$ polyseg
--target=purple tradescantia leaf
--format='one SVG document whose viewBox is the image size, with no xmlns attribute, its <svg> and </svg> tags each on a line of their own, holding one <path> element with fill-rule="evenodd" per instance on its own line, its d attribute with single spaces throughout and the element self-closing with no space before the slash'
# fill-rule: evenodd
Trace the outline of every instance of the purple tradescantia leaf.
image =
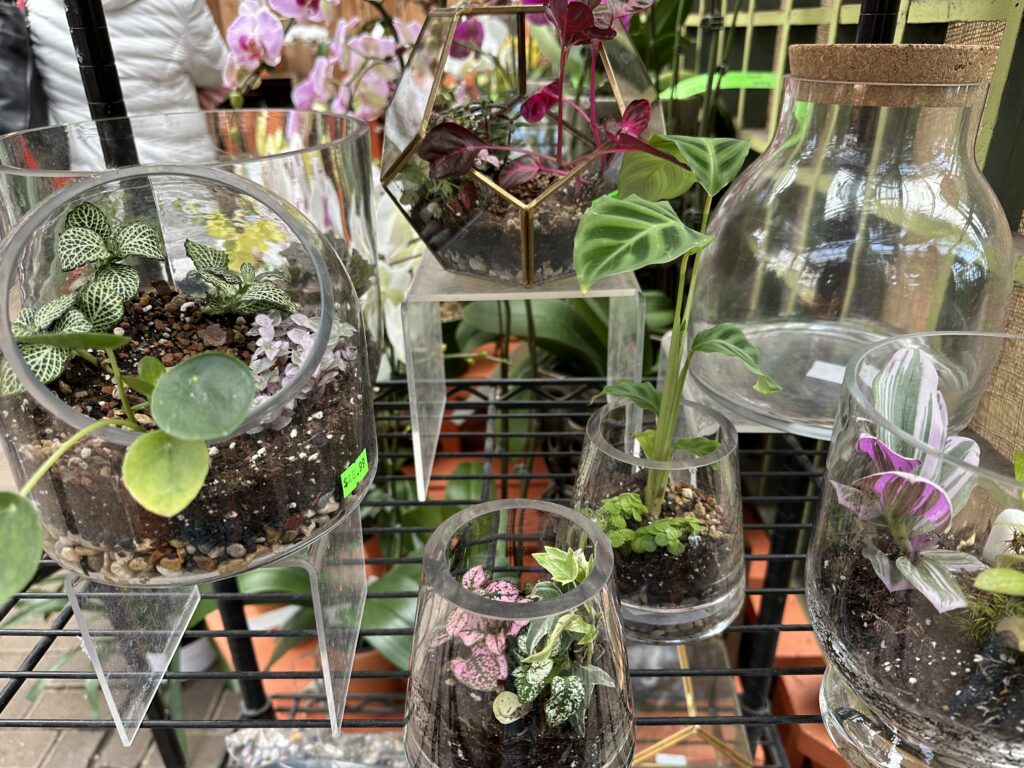
<svg viewBox="0 0 1024 768">
<path fill-rule="evenodd" d="M 927 479 L 903 472 L 883 472 L 854 481 L 854 487 L 866 493 L 872 493 L 878 498 L 882 513 L 894 533 L 905 530 L 907 537 L 916 537 L 934 532 L 942 532 L 948 527 L 952 516 L 952 507 L 948 496 L 942 488 Z"/>
<path fill-rule="evenodd" d="M 956 465 L 948 461 L 944 461 L 939 469 L 936 481 L 945 489 L 951 500 L 954 515 L 960 511 L 968 501 L 976 483 L 976 475 L 970 470 Z M 943 449 L 943 458 L 977 467 L 980 461 L 980 448 L 974 440 L 964 437 L 953 436 L 948 438 Z"/>
<path fill-rule="evenodd" d="M 890 448 L 880 439 L 864 433 L 857 441 L 857 449 L 870 457 L 876 469 L 880 472 L 894 471 L 905 472 L 913 472 L 922 464 L 919 460 L 905 457 L 897 453 Z"/>
<path fill-rule="evenodd" d="M 860 519 L 864 521 L 869 521 L 881 516 L 883 511 L 875 494 L 867 492 L 855 487 L 842 484 L 835 481 L 830 481 L 836 492 L 839 502 L 843 507 L 852 512 Z"/>
<path fill-rule="evenodd" d="M 940 614 L 965 607 L 967 603 L 964 595 L 951 572 L 941 563 L 923 555 L 914 560 L 905 556 L 899 557 L 896 562 L 897 568 L 916 590 L 928 600 Z"/>
</svg>

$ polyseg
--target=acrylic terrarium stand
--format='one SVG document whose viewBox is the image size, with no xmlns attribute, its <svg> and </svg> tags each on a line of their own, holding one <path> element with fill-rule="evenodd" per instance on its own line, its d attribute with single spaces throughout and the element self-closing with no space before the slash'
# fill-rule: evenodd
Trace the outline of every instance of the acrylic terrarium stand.
<svg viewBox="0 0 1024 768">
<path fill-rule="evenodd" d="M 541 300 L 583 298 L 584 294 L 574 276 L 528 288 L 456 274 L 444 270 L 428 251 L 423 257 L 407 296 L 402 302 L 402 312 L 418 500 L 425 501 L 446 407 L 446 386 L 441 320 L 441 302 Z M 622 380 L 639 381 L 642 372 L 644 333 L 644 297 L 635 278 L 631 273 L 603 279 L 586 292 L 588 298 L 609 298 L 609 321 L 607 382 Z"/>
<path fill-rule="evenodd" d="M 201 596 L 198 587 L 124 588 L 106 586 L 69 574 L 65 579 L 65 588 L 82 636 L 82 645 L 92 664 L 123 745 L 130 746 L 165 675 Z M 354 506 L 332 529 L 305 548 L 273 563 L 275 567 L 300 567 L 309 574 L 326 699 L 333 734 L 340 730 L 367 588 L 363 555 L 360 510 Z"/>
</svg>

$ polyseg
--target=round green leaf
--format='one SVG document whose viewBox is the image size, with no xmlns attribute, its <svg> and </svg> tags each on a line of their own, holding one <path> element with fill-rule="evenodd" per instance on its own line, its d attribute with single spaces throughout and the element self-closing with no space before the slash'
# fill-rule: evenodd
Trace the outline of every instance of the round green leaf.
<svg viewBox="0 0 1024 768">
<path fill-rule="evenodd" d="M 646 266 L 670 262 L 684 254 L 703 248 L 711 241 L 710 237 L 684 225 L 667 202 L 651 202 L 634 195 L 625 198 L 601 197 L 586 211 L 577 229 L 574 244 L 574 262 L 580 287 L 585 291 L 601 279 L 613 275 L 631 272 Z"/>
<path fill-rule="evenodd" d="M 124 483 L 133 498 L 148 511 L 164 517 L 172 517 L 186 508 L 195 498 L 202 488 L 208 472 L 210 459 L 207 447 L 201 440 L 180 440 L 162 432 L 156 431 L 141 435 L 126 452 L 122 470 Z"/>
<path fill-rule="evenodd" d="M 211 440 L 227 436 L 240 426 L 248 414 L 255 394 L 255 383 L 249 368 L 238 359 L 223 353 L 208 352 L 186 360 L 172 368 L 157 381 L 151 400 L 152 415 L 160 429 L 175 437 L 185 440 Z"/>
<path fill-rule="evenodd" d="M 31 580 L 36 571 L 42 547 L 43 530 L 34 506 L 27 498 L 11 492 L 0 492 L 0 571 L 0 603 L 7 601 L 12 595 L 23 590 Z"/>
</svg>

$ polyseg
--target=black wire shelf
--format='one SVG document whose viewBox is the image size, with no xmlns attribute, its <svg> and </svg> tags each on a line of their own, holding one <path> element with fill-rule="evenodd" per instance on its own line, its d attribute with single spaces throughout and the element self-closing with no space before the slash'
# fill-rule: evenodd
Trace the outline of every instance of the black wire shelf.
<svg viewBox="0 0 1024 768">
<path fill-rule="evenodd" d="M 722 634 L 730 653 L 729 665 L 695 668 L 632 668 L 633 686 L 663 679 L 696 680 L 728 678 L 740 693 L 740 713 L 655 716 L 639 713 L 637 726 L 737 726 L 745 728 L 757 765 L 789 767 L 779 728 L 822 722 L 819 715 L 773 713 L 771 691 L 780 679 L 822 675 L 822 664 L 777 666 L 776 649 L 780 638 L 790 633 L 812 631 L 809 623 L 787 621 L 784 612 L 787 599 L 803 600 L 802 579 L 806 542 L 812 527 L 826 451 L 821 444 L 787 435 L 742 435 L 739 448 L 748 536 L 755 532 L 768 538 L 770 551 L 746 555 L 747 566 L 760 569 L 759 586 L 746 588 L 747 598 L 757 598 L 757 612 L 747 611 Z M 517 496 L 524 483 L 542 481 L 550 488 L 545 498 L 567 504 L 569 500 L 587 419 L 594 409 L 589 400 L 602 381 L 540 379 L 453 381 L 450 392 L 451 419 L 461 422 L 459 450 L 439 450 L 436 458 L 480 463 L 483 498 L 410 501 L 414 477 L 400 470 L 413 462 L 408 394 L 403 383 L 383 385 L 377 392 L 376 411 L 380 465 L 376 485 L 406 490 L 402 499 L 364 499 L 364 535 L 429 534 L 431 527 L 380 524 L 394 509 L 421 506 L 463 507 L 491 497 Z M 183 639 L 227 639 L 234 647 L 249 647 L 250 653 L 234 659 L 234 669 L 166 673 L 166 681 L 212 680 L 243 685 L 244 713 L 235 718 L 171 719 L 157 697 L 141 727 L 152 730 L 167 768 L 186 765 L 179 745 L 169 729 L 329 728 L 323 694 L 316 689 L 319 672 L 257 670 L 250 643 L 257 638 L 316 638 L 313 629 L 251 629 L 243 622 L 225 629 L 189 629 Z M 75 729 L 113 729 L 104 706 L 100 719 L 19 717 L 9 707 L 24 686 L 95 679 L 94 672 L 56 668 L 45 660 L 58 639 L 80 640 L 65 594 L 55 590 L 57 565 L 43 557 L 34 585 L 0 606 L 0 652 L 16 641 L 25 651 L 16 665 L 6 660 L 0 670 L 0 745 L 8 728 Z M 403 693 L 359 693 L 356 712 L 349 708 L 343 725 L 364 728 L 397 729 L 403 727 Z M 243 604 L 309 604 L 307 592 L 239 593 L 233 579 L 214 583 L 201 597 L 240 611 Z M 311 690 L 268 697 L 262 690 L 263 681 L 308 681 Z M 399 670 L 353 671 L 352 680 L 406 680 L 407 673 Z M 8 619 L 28 611 L 47 616 L 46 626 L 8 626 Z M 367 565 L 386 566 L 420 563 L 418 557 L 368 557 Z M 363 630 L 361 637 L 412 635 L 412 627 Z M 373 593 L 383 600 L 416 598 L 412 590 Z M 465 479 L 456 474 L 436 474 L 432 481 Z M 529 473 L 535 459 L 543 459 L 544 472 Z M 522 444 L 509 449 L 512 439 Z"/>
</svg>

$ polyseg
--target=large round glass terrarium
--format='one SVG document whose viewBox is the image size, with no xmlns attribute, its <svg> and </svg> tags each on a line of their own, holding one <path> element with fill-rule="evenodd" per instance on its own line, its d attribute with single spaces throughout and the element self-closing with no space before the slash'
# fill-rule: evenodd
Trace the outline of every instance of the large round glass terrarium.
<svg viewBox="0 0 1024 768">
<path fill-rule="evenodd" d="M 663 121 L 647 71 L 619 21 L 595 12 L 601 35 L 585 46 L 581 29 L 563 51 L 561 24 L 550 21 L 542 5 L 474 4 L 430 11 L 412 51 L 385 118 L 381 181 L 442 267 L 450 271 L 524 286 L 574 275 L 572 254 L 577 222 L 593 200 L 617 188 L 618 155 L 604 153 L 609 119 L 615 126 L 630 103 L 641 98 L 654 105 L 648 131 L 663 132 Z"/>
<path fill-rule="evenodd" d="M 488 502 L 468 508 L 438 526 L 425 547 L 406 705 L 406 751 L 412 768 L 566 768 L 624 768 L 631 763 L 635 737 L 627 659 L 612 579 L 613 557 L 608 539 L 594 523 L 567 508 L 551 502 L 514 499 Z"/>
<path fill-rule="evenodd" d="M 14 133 L 0 137 L 0 237 L 50 193 L 75 179 L 91 176 L 113 166 L 104 155 L 111 143 L 133 141 L 140 164 L 186 164 L 220 168 L 251 179 L 290 203 L 315 224 L 339 255 L 362 302 L 371 370 L 376 370 L 381 323 L 373 213 L 374 208 L 368 129 L 364 123 L 344 116 L 290 110 L 254 109 L 151 115 L 83 122 Z M 265 221 L 209 216 L 190 202 L 187 209 L 205 222 L 210 236 L 222 239 L 233 258 L 255 260 L 264 239 L 281 236 Z"/>
<path fill-rule="evenodd" d="M 846 363 L 872 342 L 903 333 L 931 331 L 1002 331 L 1012 279 L 1013 261 L 1009 228 L 1000 204 L 976 164 L 974 149 L 995 49 L 976 46 L 916 45 L 792 46 L 780 125 L 768 149 L 731 187 L 711 221 L 715 238 L 704 254 L 698 278 L 691 335 L 722 322 L 737 323 L 760 352 L 760 364 L 778 380 L 782 390 L 767 397 L 747 387 L 738 362 L 715 354 L 695 357 L 692 378 L 717 403 L 752 420 L 819 439 L 828 439 Z"/>
<path fill-rule="evenodd" d="M 845 757 L 855 766 L 930 765 L 963 768 L 1010 768 L 1024 763 L 1024 439 L 1024 408 L 1019 375 L 1024 363 L 1024 337 L 980 334 L 921 334 L 886 340 L 865 350 L 847 369 L 830 451 L 820 513 L 808 557 L 808 607 L 829 666 L 821 694 L 824 723 Z"/>
<path fill-rule="evenodd" d="M 254 183 L 227 172 L 196 167 L 154 166 L 116 170 L 74 182 L 31 209 L 3 241 L 0 280 L 5 298 L 0 304 L 0 438 L 16 474 L 22 482 L 48 461 L 57 459 L 31 492 L 44 526 L 44 548 L 59 565 L 98 582 L 121 586 L 186 584 L 219 578 L 270 562 L 312 542 L 357 508 L 376 467 L 376 443 L 359 298 L 331 242 L 291 206 Z M 178 366 L 194 363 L 203 352 L 240 370 L 254 395 L 240 405 L 243 421 L 222 439 L 205 440 L 209 469 L 192 502 L 176 513 L 154 504 L 140 505 L 138 487 L 128 482 L 125 454 L 139 440 L 168 431 L 155 394 Z M 246 221 L 272 232 L 244 258 L 230 250 L 229 232 L 211 233 L 211 222 Z M 108 332 L 131 340 L 116 350 L 62 348 L 59 343 L 68 333 Z M 116 419 L 130 427 L 104 426 L 61 453 L 62 442 L 102 419 Z M 160 477 L 165 481 L 187 474 L 176 463 Z M 54 345 L 18 341 L 42 332 Z M 178 425 L 177 429 L 202 434 L 207 424 Z"/>
</svg>

